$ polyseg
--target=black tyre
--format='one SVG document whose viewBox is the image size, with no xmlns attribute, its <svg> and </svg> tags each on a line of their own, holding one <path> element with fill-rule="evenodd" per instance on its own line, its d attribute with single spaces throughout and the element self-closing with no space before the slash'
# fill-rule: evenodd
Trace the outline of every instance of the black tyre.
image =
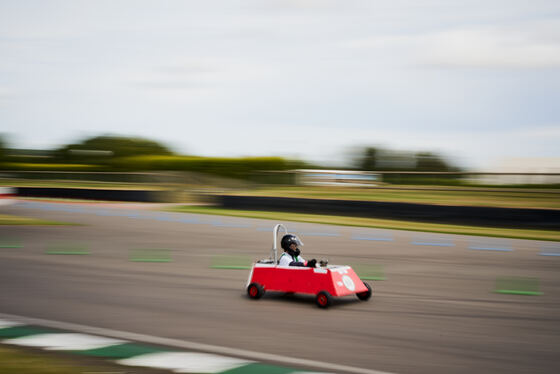
<svg viewBox="0 0 560 374">
<path fill-rule="evenodd" d="M 363 301 L 367 301 L 372 295 L 372 289 L 370 285 L 368 283 L 364 282 L 362 283 L 367 287 L 367 291 L 366 291 L 359 293 L 356 294 L 359 299 Z"/>
<path fill-rule="evenodd" d="M 260 284 L 256 283 L 252 283 L 247 287 L 247 291 L 248 295 L 251 299 L 260 299 L 264 294 L 264 289 Z"/>
<path fill-rule="evenodd" d="M 323 308 L 328 308 L 332 303 L 333 299 L 329 292 L 325 291 L 321 291 L 317 294 L 316 299 L 316 303 L 318 307 Z"/>
</svg>

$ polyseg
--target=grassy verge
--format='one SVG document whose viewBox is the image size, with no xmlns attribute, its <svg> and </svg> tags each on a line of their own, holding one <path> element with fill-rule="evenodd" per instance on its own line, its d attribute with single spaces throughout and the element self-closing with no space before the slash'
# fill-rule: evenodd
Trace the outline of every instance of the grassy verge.
<svg viewBox="0 0 560 374">
<path fill-rule="evenodd" d="M 26 217 L 16 216 L 12 215 L 0 214 L 0 225 L 76 225 L 78 224 L 71 223 L 52 221 L 38 219 Z"/>
<path fill-rule="evenodd" d="M 88 363 L 78 361 L 78 359 L 56 355 L 52 353 L 40 352 L 34 352 L 27 350 L 16 348 L 0 346 L 0 373 L 37 374 L 73 374 L 96 373 L 124 373 L 123 368 L 116 365 L 105 363 L 100 363 L 93 366 Z"/>
<path fill-rule="evenodd" d="M 309 214 L 280 212 L 234 210 L 205 206 L 181 206 L 168 209 L 170 211 L 203 214 L 232 216 L 273 220 L 278 221 L 290 221 L 337 225 L 387 229 L 416 231 L 440 233 L 463 235 L 471 235 L 535 240 L 556 241 L 560 241 L 560 232 L 551 230 L 537 230 L 494 228 L 473 226 L 469 226 L 438 224 L 380 219 Z"/>
<path fill-rule="evenodd" d="M 416 186 L 381 188 L 351 188 L 310 186 L 302 187 L 283 187 L 265 188 L 236 192 L 231 194 L 240 195 L 281 197 L 353 200 L 399 202 L 444 205 L 504 207 L 511 208 L 527 208 L 560 209 L 560 191 L 548 189 L 491 189 L 447 186 L 443 187 L 425 186 Z"/>
</svg>

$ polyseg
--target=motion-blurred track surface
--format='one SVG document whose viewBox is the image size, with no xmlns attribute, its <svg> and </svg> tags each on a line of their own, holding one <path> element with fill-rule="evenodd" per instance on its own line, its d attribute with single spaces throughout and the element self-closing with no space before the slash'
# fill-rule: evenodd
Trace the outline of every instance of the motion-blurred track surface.
<svg viewBox="0 0 560 374">
<path fill-rule="evenodd" d="M 63 203 L 20 202 L 14 206 L 1 208 L 3 213 L 80 223 L 84 226 L 0 226 L 0 241 L 21 241 L 22 248 L 0 248 L 0 312 L 126 331 L 399 373 L 464 373 L 481 372 L 504 373 L 557 373 L 560 366 L 558 351 L 560 344 L 560 256 L 540 256 L 542 251 L 560 251 L 559 243 L 486 238 L 318 225 L 286 222 L 290 231 L 297 231 L 305 243 L 303 253 L 306 258 L 327 257 L 330 263 L 383 265 L 386 281 L 371 281 L 375 294 L 369 302 L 361 302 L 352 297 L 340 299 L 327 311 L 315 308 L 312 296 L 269 294 L 259 301 L 249 300 L 244 293 L 249 270 L 210 269 L 211 261 L 218 255 L 245 256 L 254 260 L 268 257 L 271 245 L 273 221 L 159 212 L 135 208 Z M 539 277 L 542 296 L 505 295 L 493 293 L 495 279 L 502 276 Z M 173 262 L 154 263 L 130 261 L 131 250 L 167 249 Z M 45 250 L 57 243 L 87 246 L 91 255 L 73 256 L 47 255 Z"/>
</svg>

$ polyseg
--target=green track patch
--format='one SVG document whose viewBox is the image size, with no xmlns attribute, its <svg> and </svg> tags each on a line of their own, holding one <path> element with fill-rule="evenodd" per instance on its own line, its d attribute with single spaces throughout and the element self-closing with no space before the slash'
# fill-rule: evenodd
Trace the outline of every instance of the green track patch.
<svg viewBox="0 0 560 374">
<path fill-rule="evenodd" d="M 539 296 L 543 294 L 542 292 L 529 291 L 515 290 L 497 290 L 494 292 L 498 293 L 505 294 L 524 295 L 533 296 Z"/>
<path fill-rule="evenodd" d="M 0 240 L 0 248 L 7 249 L 14 249 L 23 248 L 23 246 L 21 243 L 21 241 L 9 239 L 3 239 L 5 240 Z"/>
<path fill-rule="evenodd" d="M 130 251 L 130 261 L 135 262 L 173 262 L 170 254 L 170 250 L 166 249 L 135 249 Z"/>
<path fill-rule="evenodd" d="M 64 243 L 58 244 L 53 244 L 48 247 L 45 253 L 51 255 L 88 255 L 91 253 L 88 249 L 87 245 L 80 244 Z"/>
<path fill-rule="evenodd" d="M 386 280 L 384 269 L 382 265 L 377 265 L 357 264 L 350 265 L 361 280 L 371 280 L 382 281 Z"/>
<path fill-rule="evenodd" d="M 90 253 L 91 252 L 83 251 L 58 251 L 54 250 L 52 251 L 47 251 L 44 253 L 51 255 L 89 255 Z"/>
<path fill-rule="evenodd" d="M 19 216 L 12 215 L 0 214 L 0 225 L 75 225 L 77 224 L 63 222 L 51 221 Z"/>
<path fill-rule="evenodd" d="M 251 261 L 249 257 L 241 256 L 216 256 L 212 258 L 212 263 L 210 268 L 217 269 L 232 269 L 245 270 L 251 268 Z"/>
<path fill-rule="evenodd" d="M 527 295 L 530 296 L 538 296 L 544 294 L 540 290 L 540 279 L 531 277 L 500 277 L 496 279 L 496 286 L 494 292 L 502 294 Z"/>
</svg>

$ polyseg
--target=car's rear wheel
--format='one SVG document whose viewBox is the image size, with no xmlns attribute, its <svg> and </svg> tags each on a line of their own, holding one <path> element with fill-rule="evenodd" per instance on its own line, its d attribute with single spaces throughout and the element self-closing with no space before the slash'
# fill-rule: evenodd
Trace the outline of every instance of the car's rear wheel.
<svg viewBox="0 0 560 374">
<path fill-rule="evenodd" d="M 372 289 L 370 285 L 368 283 L 364 282 L 362 283 L 367 287 L 367 291 L 366 291 L 359 293 L 356 294 L 359 299 L 363 301 L 367 301 L 372 295 Z"/>
<path fill-rule="evenodd" d="M 248 296 L 252 299 L 260 299 L 264 294 L 264 289 L 261 284 L 256 283 L 252 283 L 248 286 L 247 290 Z"/>
<path fill-rule="evenodd" d="M 318 307 L 323 308 L 328 308 L 332 303 L 333 298 L 332 297 L 329 292 L 325 291 L 321 291 L 317 294 L 316 299 L 316 303 Z"/>
</svg>

